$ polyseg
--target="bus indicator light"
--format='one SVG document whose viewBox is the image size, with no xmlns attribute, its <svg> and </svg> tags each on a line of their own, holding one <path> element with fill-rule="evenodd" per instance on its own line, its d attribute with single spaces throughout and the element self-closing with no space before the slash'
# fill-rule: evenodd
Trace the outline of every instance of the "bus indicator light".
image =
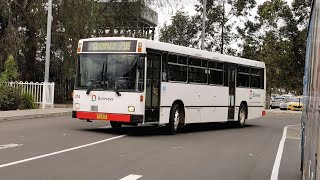
<svg viewBox="0 0 320 180">
<path fill-rule="evenodd" d="M 142 52 L 142 43 L 140 41 L 138 44 L 138 52 Z"/>
<path fill-rule="evenodd" d="M 78 44 L 77 53 L 80 53 L 82 48 L 82 43 L 80 43 Z"/>
<path fill-rule="evenodd" d="M 143 102 L 144 100 L 144 99 L 143 95 L 140 95 L 140 102 Z"/>
</svg>

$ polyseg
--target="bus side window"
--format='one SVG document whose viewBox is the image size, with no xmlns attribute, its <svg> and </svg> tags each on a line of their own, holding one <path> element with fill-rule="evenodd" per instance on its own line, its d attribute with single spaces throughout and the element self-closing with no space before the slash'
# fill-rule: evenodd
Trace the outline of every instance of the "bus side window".
<svg viewBox="0 0 320 180">
<path fill-rule="evenodd" d="M 250 80 L 251 78 L 250 86 L 254 88 L 261 88 L 261 69 L 255 68 L 251 68 L 251 73 L 250 77 L 251 75 Z"/>
<path fill-rule="evenodd" d="M 183 56 L 171 55 L 169 55 L 168 58 L 168 80 L 172 81 L 176 81 L 185 82 L 187 81 L 187 58 Z"/>
<path fill-rule="evenodd" d="M 224 76 L 224 67 L 223 63 L 215 61 L 209 61 L 208 68 L 209 68 L 208 73 L 209 78 L 208 79 L 209 84 L 223 85 L 224 79 L 223 74 Z"/>
<path fill-rule="evenodd" d="M 250 74 L 250 67 L 244 66 L 239 66 L 238 69 L 238 75 L 237 86 L 240 87 L 249 87 L 249 86 L 250 80 L 249 82 Z"/>
<path fill-rule="evenodd" d="M 189 65 L 188 68 L 189 82 L 200 83 L 207 83 L 207 61 L 205 60 L 194 58 L 189 58 L 188 65 Z"/>
</svg>

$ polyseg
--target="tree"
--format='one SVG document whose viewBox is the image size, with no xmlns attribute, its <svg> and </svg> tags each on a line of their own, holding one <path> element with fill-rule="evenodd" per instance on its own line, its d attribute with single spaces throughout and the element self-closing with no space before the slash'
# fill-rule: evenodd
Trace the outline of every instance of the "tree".
<svg viewBox="0 0 320 180">
<path fill-rule="evenodd" d="M 163 42 L 166 42 L 178 45 L 189 47 L 194 47 L 197 45 L 196 36 L 198 32 L 198 28 L 199 27 L 195 26 L 194 19 L 190 18 L 188 14 L 182 9 L 179 9 L 173 17 L 172 15 L 172 22 L 169 26 L 165 24 L 163 28 L 160 29 L 160 36 L 159 40 Z"/>
<path fill-rule="evenodd" d="M 249 23 L 242 29 L 237 29 L 245 40 L 243 46 L 243 56 L 255 58 L 266 63 L 267 71 L 267 86 L 269 93 L 271 88 L 277 89 L 280 88 L 289 91 L 293 90 L 300 94 L 302 93 L 302 83 L 304 68 L 307 26 L 307 22 L 310 4 L 297 0 L 290 6 L 284 0 L 270 0 L 272 1 L 267 1 L 258 7 L 258 23 Z"/>
<path fill-rule="evenodd" d="M 19 75 L 18 71 L 18 67 L 17 64 L 12 55 L 8 55 L 10 56 L 8 58 L 6 62 L 5 60 L 4 66 L 5 70 L 2 73 L 0 77 L 0 82 L 3 82 L 14 81 L 18 80 Z"/>
<path fill-rule="evenodd" d="M 235 19 L 239 20 L 243 17 L 249 15 L 250 10 L 254 7 L 256 3 L 255 0 L 219 0 L 217 1 L 207 1 L 207 7 L 206 36 L 206 49 L 210 51 L 218 51 L 223 54 L 228 52 L 231 53 L 234 52 L 230 46 L 231 42 L 238 39 L 237 38 L 235 33 L 233 33 L 233 29 L 236 28 Z M 203 0 L 199 0 L 200 4 L 196 5 L 196 9 L 197 13 L 196 17 L 198 21 L 196 22 L 201 23 L 203 8 Z"/>
<path fill-rule="evenodd" d="M 251 59 L 257 59 L 261 49 L 261 43 L 260 45 L 261 40 L 261 36 L 256 32 L 258 31 L 260 27 L 259 24 L 255 23 L 251 21 L 247 21 L 244 25 L 244 26 L 242 29 L 241 27 L 237 27 L 237 31 L 239 35 L 240 39 L 242 39 L 242 43 L 239 44 L 239 48 L 243 49 L 242 50 L 241 57 Z"/>
</svg>

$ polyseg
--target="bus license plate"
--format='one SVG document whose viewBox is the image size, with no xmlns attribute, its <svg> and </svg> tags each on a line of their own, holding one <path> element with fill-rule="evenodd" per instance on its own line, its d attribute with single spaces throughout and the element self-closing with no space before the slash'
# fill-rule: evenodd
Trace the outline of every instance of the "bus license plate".
<svg viewBox="0 0 320 180">
<path fill-rule="evenodd" d="M 97 116 L 97 119 L 107 120 L 107 115 L 105 114 L 97 114 L 96 118 Z"/>
</svg>

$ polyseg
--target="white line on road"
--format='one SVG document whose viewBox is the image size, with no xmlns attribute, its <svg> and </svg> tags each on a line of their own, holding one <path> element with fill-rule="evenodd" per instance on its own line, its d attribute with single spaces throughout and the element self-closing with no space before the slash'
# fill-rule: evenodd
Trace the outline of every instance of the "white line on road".
<svg viewBox="0 0 320 180">
<path fill-rule="evenodd" d="M 121 135 L 119 136 L 118 136 L 106 139 L 83 145 L 67 149 L 46 154 L 34 157 L 21 160 L 8 163 L 0 165 L 0 168 L 2 168 L 18 164 L 30 161 L 47 157 L 63 153 L 79 149 L 95 145 L 109 141 L 124 137 L 127 135 Z"/>
<path fill-rule="evenodd" d="M 10 143 L 12 144 L 0 145 L 0 150 L 10 148 L 21 146 L 24 144 L 16 144 Z"/>
<path fill-rule="evenodd" d="M 142 177 L 142 175 L 139 175 L 131 174 L 125 177 L 120 179 L 121 180 L 136 180 Z"/>
<path fill-rule="evenodd" d="M 289 125 L 284 127 L 283 136 L 282 134 L 282 139 L 280 141 L 279 146 L 276 157 L 273 167 L 271 176 L 270 180 L 277 180 L 278 178 L 279 171 L 282 155 L 284 147 L 284 145 L 286 138 L 288 126 L 289 127 L 300 125 L 301 124 L 297 124 L 295 125 Z"/>
</svg>

